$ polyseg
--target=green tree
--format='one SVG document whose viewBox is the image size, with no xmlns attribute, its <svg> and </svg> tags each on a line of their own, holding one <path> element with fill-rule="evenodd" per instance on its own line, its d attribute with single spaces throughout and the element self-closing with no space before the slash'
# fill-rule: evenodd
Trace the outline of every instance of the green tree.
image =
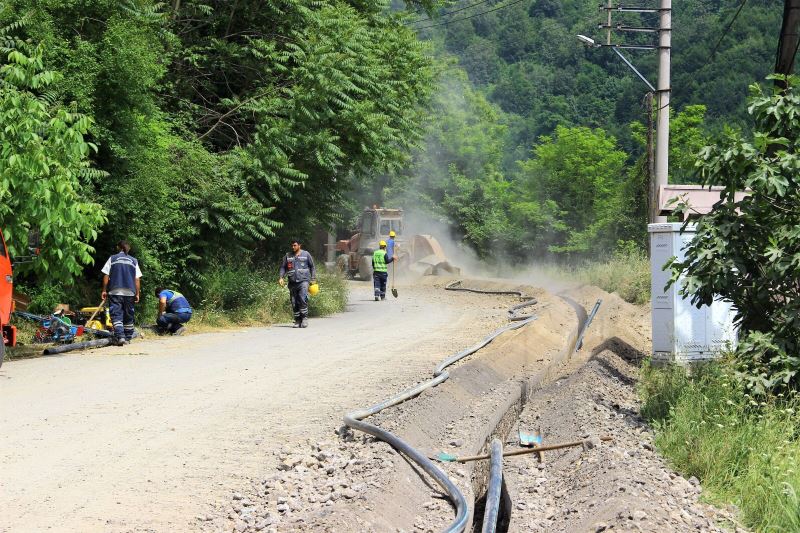
<svg viewBox="0 0 800 533">
<path fill-rule="evenodd" d="M 540 205 L 541 209 L 556 214 L 554 225 L 555 233 L 547 243 L 549 250 L 558 253 L 598 254 L 616 245 L 616 221 L 621 205 L 619 192 L 622 184 L 627 155 L 616 147 L 616 139 L 602 130 L 583 127 L 569 128 L 558 126 L 553 136 L 543 136 L 533 151 L 534 158 L 520 163 L 523 197 Z"/>
<path fill-rule="evenodd" d="M 87 199 L 88 177 L 100 175 L 90 169 L 89 156 L 96 147 L 86 139 L 92 125 L 92 119 L 53 103 L 52 97 L 47 91 L 57 79 L 56 73 L 44 69 L 42 46 L 33 47 L 10 37 L 2 37 L 4 61 L 0 61 L 0 122 L 4 125 L 0 133 L 0 224 L 13 255 L 26 253 L 27 233 L 32 228 L 38 229 L 42 239 L 42 251 L 40 259 L 24 267 L 59 278 L 68 283 L 87 264 L 91 262 L 93 249 L 89 243 L 97 237 L 97 230 L 105 220 L 105 212 L 101 206 Z"/>
<path fill-rule="evenodd" d="M 753 133 L 749 137 L 729 132 L 722 141 L 701 151 L 697 164 L 703 184 L 721 184 L 724 188 L 720 201 L 711 212 L 698 220 L 696 235 L 688 246 L 683 260 L 673 259 L 670 264 L 673 272 L 671 283 L 676 283 L 680 275 L 685 275 L 685 283 L 681 289 L 697 305 L 708 305 L 718 298 L 729 299 L 736 307 L 736 318 L 741 328 L 740 342 L 736 353 L 749 386 L 759 392 L 800 385 L 800 283 L 800 185 L 800 79 L 790 76 L 786 92 L 767 94 L 757 85 L 752 85 L 748 110 L 754 121 Z M 736 192 L 750 189 L 746 198 L 737 200 Z"/>
</svg>

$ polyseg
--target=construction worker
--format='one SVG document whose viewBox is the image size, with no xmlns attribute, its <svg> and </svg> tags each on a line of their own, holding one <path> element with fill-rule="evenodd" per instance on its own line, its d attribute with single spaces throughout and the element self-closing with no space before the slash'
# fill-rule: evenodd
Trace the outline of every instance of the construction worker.
<svg viewBox="0 0 800 533">
<path fill-rule="evenodd" d="M 125 240 L 120 240 L 117 246 L 118 253 L 111 256 L 101 270 L 104 275 L 103 282 L 102 298 L 109 301 L 109 310 L 114 330 L 114 339 L 117 345 L 129 344 L 134 334 L 134 305 L 140 301 L 140 279 L 142 275 L 137 259 L 130 255 L 130 244 Z"/>
<path fill-rule="evenodd" d="M 159 287 L 155 289 L 155 294 L 158 299 L 158 314 L 156 322 L 159 333 L 169 333 L 173 335 L 183 335 L 187 329 L 183 325 L 191 319 L 193 310 L 185 296 L 178 292 Z"/>
<path fill-rule="evenodd" d="M 389 235 L 389 240 L 387 244 L 387 262 L 391 262 L 394 256 L 395 240 L 396 234 L 394 230 L 390 230 Z"/>
<path fill-rule="evenodd" d="M 291 253 L 286 254 L 281 265 L 279 273 L 279 283 L 282 287 L 286 284 L 284 277 L 288 278 L 288 285 L 292 309 L 294 317 L 294 328 L 308 328 L 308 288 L 310 283 L 316 283 L 316 270 L 312 256 L 306 251 L 301 249 L 302 244 L 297 238 L 291 242 Z"/>
<path fill-rule="evenodd" d="M 374 295 L 375 301 L 381 300 L 385 300 L 388 275 L 388 269 L 387 265 L 393 261 L 393 257 L 389 258 L 387 252 L 387 242 L 382 240 L 379 244 L 379 249 L 373 253 L 372 263 L 373 271 Z"/>
</svg>

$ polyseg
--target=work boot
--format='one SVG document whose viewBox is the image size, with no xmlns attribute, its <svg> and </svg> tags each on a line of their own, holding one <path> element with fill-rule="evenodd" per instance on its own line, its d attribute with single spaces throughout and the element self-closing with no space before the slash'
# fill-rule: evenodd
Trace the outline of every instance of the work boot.
<svg viewBox="0 0 800 533">
<path fill-rule="evenodd" d="M 186 328 L 183 326 L 181 326 L 175 330 L 173 334 L 173 335 L 177 336 L 181 336 L 186 332 Z"/>
<path fill-rule="evenodd" d="M 375 301 L 379 301 L 379 297 L 377 296 L 375 296 L 374 299 Z"/>
<path fill-rule="evenodd" d="M 302 328 L 307 328 L 308 326 L 308 321 L 306 317 L 303 317 L 300 326 Z"/>
<path fill-rule="evenodd" d="M 296 321 L 293 323 L 293 328 L 300 328 L 301 326 L 301 322 L 298 318 L 298 320 L 294 320 Z"/>
<path fill-rule="evenodd" d="M 380 297 L 381 301 L 385 300 L 385 295 L 383 295 Z"/>
<path fill-rule="evenodd" d="M 117 338 L 114 343 L 115 345 L 120 346 L 124 346 L 130 343 L 129 342 L 127 339 L 123 338 Z"/>
</svg>

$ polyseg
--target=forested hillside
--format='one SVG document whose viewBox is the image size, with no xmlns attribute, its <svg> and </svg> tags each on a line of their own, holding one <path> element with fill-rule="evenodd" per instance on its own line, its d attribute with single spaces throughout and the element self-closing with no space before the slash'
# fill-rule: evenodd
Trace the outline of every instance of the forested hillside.
<svg viewBox="0 0 800 533">
<path fill-rule="evenodd" d="M 586 49 L 576 38 L 577 33 L 604 38 L 597 25 L 603 18 L 596 0 L 528 0 L 497 2 L 465 1 L 439 9 L 432 17 L 417 13 L 408 24 L 433 43 L 443 67 L 424 148 L 416 153 L 413 166 L 389 181 L 388 199 L 401 204 L 406 199 L 454 227 L 457 235 L 488 259 L 498 252 L 521 259 L 549 257 L 576 258 L 609 255 L 621 246 L 627 250 L 645 245 L 647 178 L 644 157 L 646 111 L 643 103 L 647 88 L 610 49 Z M 749 83 L 762 80 L 772 71 L 782 12 L 781 3 L 764 0 L 688 0 L 673 3 L 671 183 L 694 183 L 694 153 L 726 128 L 747 128 L 745 100 Z M 654 51 L 624 51 L 641 72 L 655 85 L 658 59 Z M 658 27 L 657 15 L 614 14 L 614 24 Z M 656 36 L 615 32 L 613 43 L 655 43 Z M 642 6 L 657 7 L 657 0 L 646 0 Z"/>
</svg>

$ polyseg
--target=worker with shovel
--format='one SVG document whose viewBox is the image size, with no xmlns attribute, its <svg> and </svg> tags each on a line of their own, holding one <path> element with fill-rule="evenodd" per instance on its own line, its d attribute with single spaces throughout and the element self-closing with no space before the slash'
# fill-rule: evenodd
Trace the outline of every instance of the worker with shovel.
<svg viewBox="0 0 800 533">
<path fill-rule="evenodd" d="M 291 253 L 286 254 L 281 265 L 279 273 L 279 285 L 285 286 L 285 277 L 288 278 L 288 285 L 294 318 L 294 328 L 308 328 L 308 306 L 309 284 L 316 284 L 316 272 L 313 258 L 308 252 L 301 249 L 301 242 L 295 238 L 291 243 Z"/>
<path fill-rule="evenodd" d="M 142 275 L 137 259 L 130 255 L 130 244 L 122 239 L 117 245 L 118 253 L 111 256 L 101 270 L 104 275 L 103 280 L 102 300 L 109 300 L 109 310 L 114 330 L 114 338 L 117 345 L 129 344 L 134 334 L 134 305 L 139 302 L 140 294 L 140 279 Z"/>
<path fill-rule="evenodd" d="M 191 319 L 193 310 L 185 296 L 178 292 L 160 287 L 155 289 L 155 294 L 159 301 L 158 314 L 156 322 L 158 332 L 164 334 L 168 333 L 179 336 L 184 334 L 186 329 L 183 325 Z"/>
<path fill-rule="evenodd" d="M 372 260 L 373 272 L 374 295 L 375 301 L 385 300 L 388 275 L 388 264 L 394 261 L 394 257 L 387 257 L 387 245 L 386 241 L 381 240 L 379 244 L 379 249 L 374 252 Z"/>
</svg>

